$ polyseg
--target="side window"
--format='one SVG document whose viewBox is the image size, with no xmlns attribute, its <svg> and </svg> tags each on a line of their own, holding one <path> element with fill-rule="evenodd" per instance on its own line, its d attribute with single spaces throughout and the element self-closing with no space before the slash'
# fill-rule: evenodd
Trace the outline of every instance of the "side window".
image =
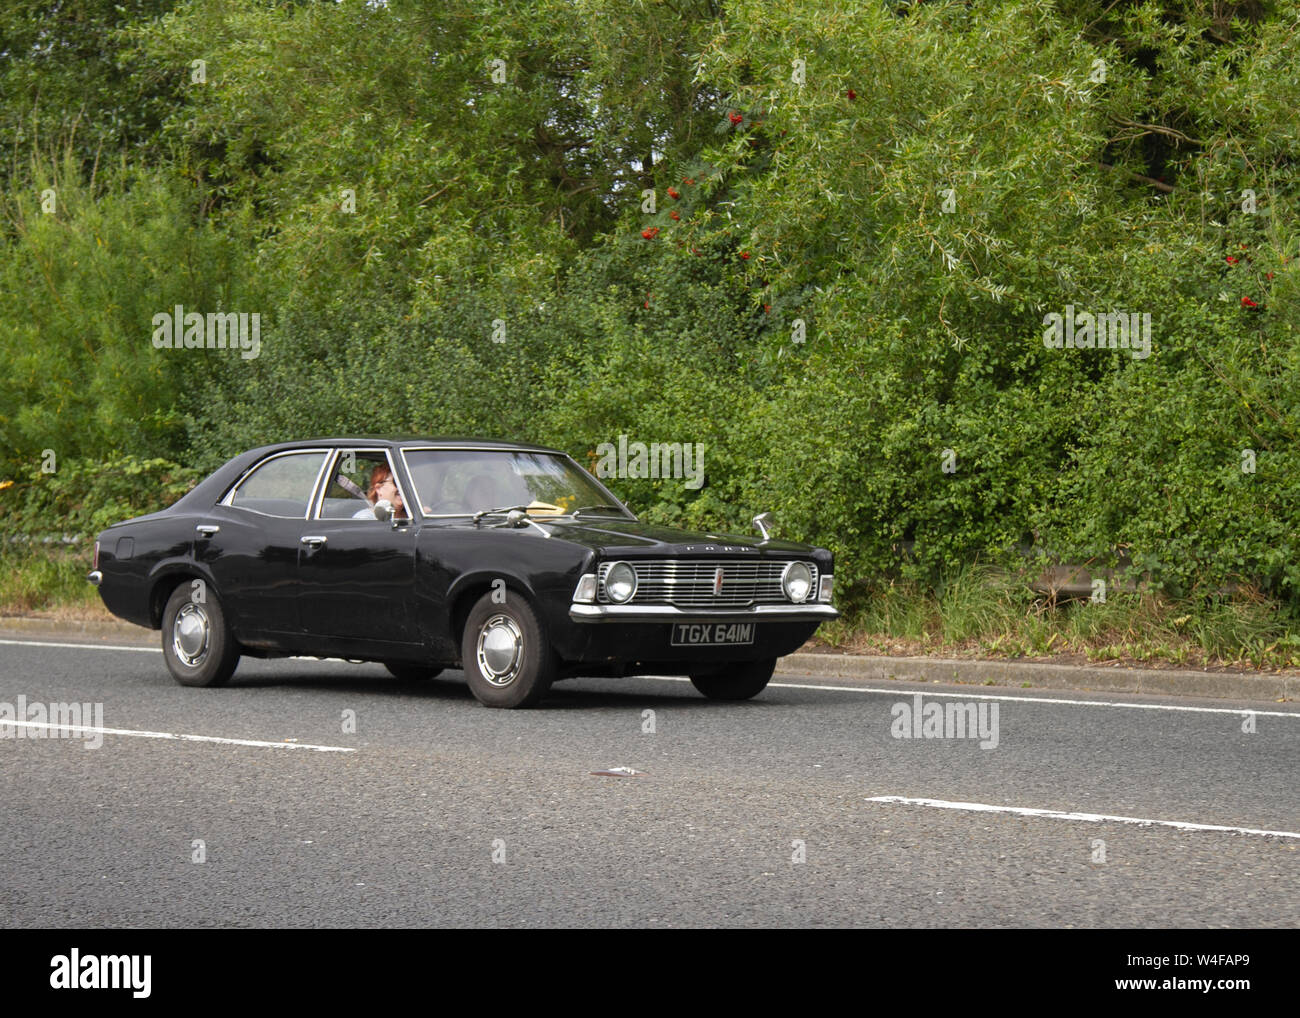
<svg viewBox="0 0 1300 1018">
<path fill-rule="evenodd" d="M 318 515 L 322 519 L 375 519 L 371 513 L 372 503 L 369 496 L 376 469 L 383 465 L 387 476 L 391 476 L 386 454 L 373 450 L 343 450 L 333 460 Z M 392 492 L 384 492 L 391 500 Z"/>
<path fill-rule="evenodd" d="M 260 465 L 240 483 L 227 500 L 228 505 L 273 516 L 291 518 L 305 518 L 315 484 L 326 454 L 318 451 L 282 455 L 271 458 Z"/>
</svg>

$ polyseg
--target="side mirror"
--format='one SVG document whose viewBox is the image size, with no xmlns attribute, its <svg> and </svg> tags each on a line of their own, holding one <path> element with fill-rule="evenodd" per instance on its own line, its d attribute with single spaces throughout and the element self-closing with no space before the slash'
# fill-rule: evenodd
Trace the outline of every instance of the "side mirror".
<svg viewBox="0 0 1300 1018">
<path fill-rule="evenodd" d="M 375 518 L 380 521 L 387 521 L 391 519 L 393 515 L 393 507 L 391 502 L 386 499 L 380 499 L 374 504 L 373 511 Z"/>
</svg>

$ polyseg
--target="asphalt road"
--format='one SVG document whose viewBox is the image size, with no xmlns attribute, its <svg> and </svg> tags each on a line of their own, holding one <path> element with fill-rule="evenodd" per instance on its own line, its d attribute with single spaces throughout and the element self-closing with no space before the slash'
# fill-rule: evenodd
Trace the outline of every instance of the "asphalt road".
<svg viewBox="0 0 1300 1018">
<path fill-rule="evenodd" d="M 173 684 L 157 651 L 0 642 L 0 704 L 103 703 L 101 727 L 150 735 L 81 732 L 59 739 L 46 729 L 0 725 L 0 924 L 6 927 L 481 926 L 1295 927 L 1300 921 L 1300 705 L 891 684 L 885 689 L 781 675 L 757 700 L 736 705 L 705 701 L 685 682 L 663 679 L 575 680 L 559 684 L 541 709 L 499 712 L 478 706 L 455 673 L 417 685 L 392 680 L 380 666 L 298 660 L 244 661 L 227 689 L 186 689 Z M 919 690 L 927 703 L 983 703 L 987 749 L 974 738 L 902 738 L 902 709 Z M 163 733 L 252 741 L 267 745 L 160 738 Z M 1225 826 L 1227 831 L 1136 823 L 1132 820 Z M 615 766 L 643 772 L 630 778 L 592 774 Z M 1050 817 L 996 811 L 1008 807 L 1059 811 Z M 988 736 L 997 704 L 996 745 Z"/>
</svg>

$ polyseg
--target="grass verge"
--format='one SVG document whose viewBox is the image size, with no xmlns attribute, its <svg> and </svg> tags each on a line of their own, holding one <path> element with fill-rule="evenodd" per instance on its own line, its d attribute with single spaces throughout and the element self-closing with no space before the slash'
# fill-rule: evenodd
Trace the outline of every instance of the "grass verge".
<svg viewBox="0 0 1300 1018">
<path fill-rule="evenodd" d="M 1111 592 L 1104 602 L 1051 599 L 1030 589 L 1028 576 L 1009 576 L 971 565 L 930 586 L 908 581 L 888 582 L 853 590 L 839 601 L 844 618 L 822 626 L 817 635 L 821 644 L 846 652 L 926 656 L 1012 658 L 1126 663 L 1192 668 L 1241 667 L 1268 670 L 1300 668 L 1300 622 L 1286 614 L 1281 605 L 1251 590 L 1241 590 L 1231 595 L 1176 599 L 1150 591 Z"/>
<path fill-rule="evenodd" d="M 95 587 L 85 579 L 91 568 L 92 550 L 80 547 L 42 546 L 4 549 L 0 554 L 0 615 L 30 615 L 55 619 L 78 620 L 107 620 L 113 617 L 104 607 Z"/>
</svg>

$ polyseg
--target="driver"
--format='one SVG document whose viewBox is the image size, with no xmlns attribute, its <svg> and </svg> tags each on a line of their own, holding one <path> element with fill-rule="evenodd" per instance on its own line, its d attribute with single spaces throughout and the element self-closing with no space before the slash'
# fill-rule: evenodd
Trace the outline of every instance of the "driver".
<svg viewBox="0 0 1300 1018">
<path fill-rule="evenodd" d="M 408 519 L 409 517 L 391 470 L 387 464 L 379 464 L 371 473 L 366 497 L 371 504 L 370 507 L 359 510 L 353 515 L 353 519 L 374 519 L 373 506 L 381 499 L 387 499 L 393 506 L 393 519 Z"/>
</svg>

